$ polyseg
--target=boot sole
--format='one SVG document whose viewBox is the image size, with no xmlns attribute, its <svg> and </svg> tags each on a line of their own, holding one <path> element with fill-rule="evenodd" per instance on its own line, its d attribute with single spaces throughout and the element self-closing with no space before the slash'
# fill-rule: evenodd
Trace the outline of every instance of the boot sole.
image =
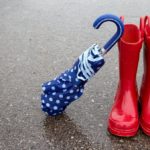
<svg viewBox="0 0 150 150">
<path fill-rule="evenodd" d="M 139 126 L 136 128 L 129 130 L 125 130 L 115 129 L 109 126 L 108 125 L 108 130 L 111 134 L 121 137 L 132 137 L 136 135 L 138 131 Z"/>
</svg>

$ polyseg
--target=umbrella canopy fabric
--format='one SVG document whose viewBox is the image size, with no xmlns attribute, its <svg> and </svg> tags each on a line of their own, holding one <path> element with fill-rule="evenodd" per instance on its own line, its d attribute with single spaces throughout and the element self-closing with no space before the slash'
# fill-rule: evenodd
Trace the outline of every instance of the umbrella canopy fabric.
<svg viewBox="0 0 150 150">
<path fill-rule="evenodd" d="M 55 116 L 62 113 L 69 104 L 75 100 L 79 99 L 79 97 L 83 94 L 84 88 L 85 83 L 93 76 L 94 76 L 97 71 L 103 66 L 105 62 L 103 57 L 100 53 L 101 48 L 96 44 L 94 44 L 89 48 L 85 51 L 85 52 L 81 54 L 72 67 L 68 70 L 67 70 L 58 77 L 53 80 L 47 82 L 42 85 L 42 90 L 43 92 L 41 96 L 41 100 L 42 104 L 41 106 L 43 111 L 47 113 L 48 115 Z"/>
</svg>

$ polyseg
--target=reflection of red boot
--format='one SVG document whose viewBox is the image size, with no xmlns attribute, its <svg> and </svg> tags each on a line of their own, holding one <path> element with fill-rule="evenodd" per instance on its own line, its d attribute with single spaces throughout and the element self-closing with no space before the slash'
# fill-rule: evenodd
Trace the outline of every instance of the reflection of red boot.
<svg viewBox="0 0 150 150">
<path fill-rule="evenodd" d="M 119 83 L 114 103 L 108 119 L 108 128 L 111 133 L 118 136 L 122 136 L 126 137 L 133 136 L 137 133 L 139 125 L 138 104 L 138 94 L 136 82 L 136 76 L 140 50 L 141 49 L 143 40 L 141 31 L 140 31 L 136 25 L 132 24 L 125 24 L 124 29 L 124 33 L 122 37 L 118 43 L 119 53 L 119 64 L 120 74 L 119 72 L 120 78 Z"/>
<path fill-rule="evenodd" d="M 142 109 L 140 119 L 140 123 L 143 130 L 146 134 L 150 136 L 150 17 L 146 17 L 145 20 L 145 24 L 148 20 L 148 24 L 145 25 L 145 36 L 144 41 L 145 39 L 144 50 L 144 72 L 142 85 L 141 90 L 141 99 Z"/>
</svg>

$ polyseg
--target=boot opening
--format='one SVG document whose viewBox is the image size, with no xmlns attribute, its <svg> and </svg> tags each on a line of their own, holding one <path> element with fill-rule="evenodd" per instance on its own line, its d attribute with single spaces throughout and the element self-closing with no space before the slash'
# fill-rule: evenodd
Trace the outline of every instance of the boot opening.
<svg viewBox="0 0 150 150">
<path fill-rule="evenodd" d="M 133 24 L 128 24 L 124 26 L 124 32 L 122 38 L 122 40 L 128 43 L 135 43 L 139 42 L 140 38 L 140 34 L 139 30 L 137 26 Z"/>
</svg>

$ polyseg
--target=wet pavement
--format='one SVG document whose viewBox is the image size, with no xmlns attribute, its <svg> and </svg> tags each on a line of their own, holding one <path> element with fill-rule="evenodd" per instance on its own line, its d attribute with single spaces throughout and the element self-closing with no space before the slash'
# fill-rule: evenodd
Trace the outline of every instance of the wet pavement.
<svg viewBox="0 0 150 150">
<path fill-rule="evenodd" d="M 106 64 L 94 78 L 86 85 L 86 89 L 83 96 L 77 101 L 71 104 L 67 109 L 63 115 L 56 117 L 48 117 L 40 110 L 40 95 L 41 91 L 40 87 L 41 83 L 53 78 L 60 73 L 71 66 L 74 61 L 79 55 L 82 52 L 92 44 L 96 42 L 102 45 L 114 32 L 115 28 L 112 24 L 108 23 L 102 26 L 101 30 L 96 31 L 92 28 L 92 24 L 96 17 L 104 13 L 111 13 L 125 16 L 125 22 L 130 22 L 139 23 L 139 16 L 143 15 L 150 14 L 150 0 L 115 0 L 111 1 L 105 0 L 81 0 L 57 0 L 53 1 L 47 0 L 0 0 L 0 150 L 27 150 L 31 149 L 44 150 L 146 150 L 150 149 L 150 137 L 144 135 L 140 129 L 136 137 L 130 138 L 121 138 L 110 135 L 107 131 L 107 119 L 114 97 L 117 85 L 118 77 L 118 54 L 117 47 L 114 47 L 110 53 L 106 57 Z M 142 66 L 142 59 L 141 57 L 138 73 L 138 84 L 140 84 L 143 71 Z"/>
</svg>

